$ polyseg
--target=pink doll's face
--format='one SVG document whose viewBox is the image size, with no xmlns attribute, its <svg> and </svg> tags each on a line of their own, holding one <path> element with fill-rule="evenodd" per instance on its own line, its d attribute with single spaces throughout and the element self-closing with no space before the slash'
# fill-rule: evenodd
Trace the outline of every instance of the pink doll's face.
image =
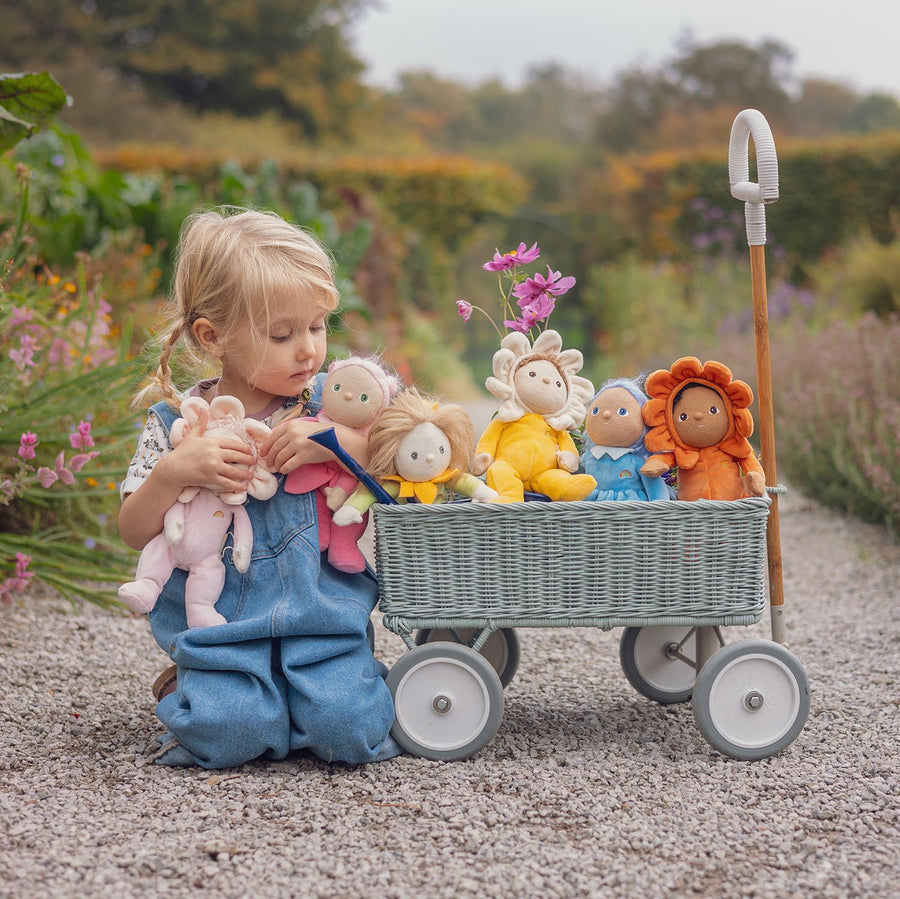
<svg viewBox="0 0 900 899">
<path fill-rule="evenodd" d="M 326 380 L 323 391 L 323 411 L 330 420 L 354 429 L 364 427 L 372 422 L 381 410 L 383 403 L 383 392 L 373 374 L 362 366 L 354 365 L 347 365 L 330 374 Z"/>
<path fill-rule="evenodd" d="M 426 482 L 443 473 L 449 466 L 451 455 L 451 448 L 449 440 L 444 432 L 431 422 L 425 422 L 415 426 L 401 441 L 394 459 L 394 463 L 398 474 L 407 481 L 416 482 Z"/>
<path fill-rule="evenodd" d="M 553 363 L 545 359 L 535 359 L 525 363 L 514 374 L 514 386 L 520 401 L 532 412 L 542 415 L 558 412 L 564 408 L 568 399 L 568 388 L 565 380 Z"/>
<path fill-rule="evenodd" d="M 586 421 L 586 432 L 591 441 L 598 446 L 625 447 L 632 446 L 640 440 L 643 430 L 640 402 L 627 390 L 619 385 L 602 391 L 590 405 Z"/>
<path fill-rule="evenodd" d="M 717 445 L 727 435 L 730 425 L 729 419 L 722 397 L 713 389 L 696 384 L 685 389 L 677 399 L 673 407 L 673 426 L 677 435 L 686 446 L 698 448 L 705 448 Z"/>
</svg>

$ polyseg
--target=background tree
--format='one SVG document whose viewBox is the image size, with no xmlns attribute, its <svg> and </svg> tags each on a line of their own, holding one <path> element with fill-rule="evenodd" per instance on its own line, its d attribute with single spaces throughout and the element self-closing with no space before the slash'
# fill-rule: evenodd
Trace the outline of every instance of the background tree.
<svg viewBox="0 0 900 899">
<path fill-rule="evenodd" d="M 351 50 L 346 34 L 349 20 L 370 4 L 371 0 L 160 0 L 115 0 L 101 5 L 89 0 L 79 5 L 53 0 L 32 0 L 8 17 L 6 10 L 0 41 L 0 55 L 15 67 L 39 61 L 62 62 L 79 49 L 96 53 L 102 65 L 116 68 L 126 80 L 140 84 L 153 94 L 173 98 L 199 111 L 228 110 L 240 116 L 253 116 L 270 109 L 300 126 L 307 137 L 350 133 L 352 120 L 364 91 L 359 79 L 364 66 Z"/>
</svg>

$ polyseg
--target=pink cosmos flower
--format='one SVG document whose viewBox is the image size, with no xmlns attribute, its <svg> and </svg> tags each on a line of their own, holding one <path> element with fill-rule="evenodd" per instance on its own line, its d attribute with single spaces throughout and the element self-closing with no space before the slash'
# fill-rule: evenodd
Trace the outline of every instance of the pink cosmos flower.
<svg viewBox="0 0 900 899">
<path fill-rule="evenodd" d="M 468 322 L 471 317 L 473 309 L 471 304 L 461 299 L 457 299 L 456 303 L 458 314 L 462 317 L 465 322 Z"/>
<path fill-rule="evenodd" d="M 518 245 L 517 249 L 501 255 L 498 251 L 494 253 L 493 259 L 482 266 L 484 270 L 496 272 L 502 271 L 535 261 L 540 255 L 540 249 L 535 241 L 531 248 L 526 249 L 526 244 L 523 242 Z"/>
<path fill-rule="evenodd" d="M 39 442 L 36 436 L 33 432 L 27 431 L 20 436 L 20 443 L 18 451 L 18 455 L 24 460 L 29 460 L 35 458 L 35 448 Z"/>
<path fill-rule="evenodd" d="M 537 300 L 542 294 L 551 294 L 558 297 L 564 294 L 574 286 L 576 279 L 572 276 L 562 277 L 560 272 L 554 272 L 548 265 L 548 273 L 546 277 L 538 273 L 514 287 L 513 293 L 518 299 L 530 302 Z"/>
<path fill-rule="evenodd" d="M 91 424 L 90 422 L 81 421 L 78 426 L 75 432 L 69 435 L 70 442 L 73 449 L 79 449 L 94 446 L 94 441 L 90 434 Z"/>
</svg>

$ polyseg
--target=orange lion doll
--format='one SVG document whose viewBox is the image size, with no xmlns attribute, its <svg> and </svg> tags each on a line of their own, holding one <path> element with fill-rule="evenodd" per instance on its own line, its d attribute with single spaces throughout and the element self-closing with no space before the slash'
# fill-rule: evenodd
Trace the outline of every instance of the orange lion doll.
<svg viewBox="0 0 900 899">
<path fill-rule="evenodd" d="M 655 371 L 647 379 L 645 389 L 650 398 L 643 408 L 644 420 L 649 429 L 644 445 L 654 454 L 641 469 L 644 475 L 658 476 L 677 465 L 677 498 L 681 500 L 713 499 L 730 500 L 750 496 L 762 496 L 765 491 L 765 480 L 762 468 L 747 438 L 753 433 L 753 420 L 749 408 L 753 400 L 752 390 L 744 381 L 733 380 L 731 370 L 721 362 L 709 361 L 704 365 L 694 356 L 679 358 L 668 370 Z"/>
</svg>

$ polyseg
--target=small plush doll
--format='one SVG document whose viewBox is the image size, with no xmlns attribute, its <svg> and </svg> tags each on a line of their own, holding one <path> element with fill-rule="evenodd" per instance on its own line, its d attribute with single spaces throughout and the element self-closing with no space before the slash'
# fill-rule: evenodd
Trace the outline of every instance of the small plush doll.
<svg viewBox="0 0 900 899">
<path fill-rule="evenodd" d="M 205 488 L 186 487 L 165 515 L 163 532 L 155 537 L 144 547 L 139 558 L 135 581 L 124 584 L 118 589 L 118 597 L 136 612 L 150 612 L 175 568 L 186 570 L 185 607 L 188 627 L 204 627 L 225 623 L 225 618 L 214 609 L 225 581 L 226 572 L 222 552 L 229 528 L 233 524 L 233 561 L 238 571 L 246 571 L 249 565 L 253 541 L 251 522 L 243 506 L 248 494 L 260 500 L 270 499 L 277 490 L 277 480 L 258 457 L 253 466 L 253 477 L 246 492 L 217 494 Z M 176 447 L 188 433 L 210 436 L 231 436 L 243 440 L 256 456 L 258 445 L 270 431 L 263 423 L 244 418 L 244 407 L 237 398 L 220 395 L 209 404 L 200 397 L 188 397 L 181 405 L 182 418 L 175 422 L 170 433 L 171 444 Z"/>
<path fill-rule="evenodd" d="M 709 361 L 704 365 L 695 357 L 680 358 L 667 370 L 656 371 L 646 380 L 646 390 L 650 397 L 643 410 L 643 418 L 650 430 L 645 440 L 648 449 L 655 454 L 643 466 L 642 473 L 656 477 L 677 465 L 677 498 L 681 500 L 713 499 L 730 500 L 750 496 L 762 496 L 765 491 L 765 480 L 762 468 L 747 438 L 753 433 L 753 420 L 749 408 L 753 400 L 751 388 L 744 381 L 732 380 L 731 370 L 721 362 Z"/>
<path fill-rule="evenodd" d="M 586 474 L 577 474 L 579 463 L 577 449 L 569 431 L 582 425 L 586 413 L 585 404 L 594 392 L 590 381 L 576 375 L 583 365 L 583 355 L 577 350 L 563 350 L 560 334 L 548 329 L 537 338 L 532 346 L 525 335 L 515 332 L 507 335 L 493 358 L 493 376 L 486 380 L 486 388 L 502 402 L 496 417 L 484 432 L 477 446 L 476 472 L 487 471 L 486 483 L 498 492 L 497 502 L 523 501 L 525 490 L 544 494 L 553 500 L 584 500 L 596 486 L 594 478 Z"/>
<path fill-rule="evenodd" d="M 329 367 L 322 394 L 322 410 L 315 418 L 324 424 L 340 424 L 366 435 L 400 388 L 400 379 L 387 371 L 376 358 L 354 356 L 333 362 Z M 316 491 L 319 544 L 320 551 L 327 551 L 329 563 L 340 571 L 359 572 L 365 568 L 365 560 L 357 545 L 366 525 L 365 518 L 351 526 L 332 528 L 332 513 L 344 503 L 357 485 L 357 480 L 335 461 L 305 464 L 287 475 L 284 491 L 296 494 Z"/>
<path fill-rule="evenodd" d="M 488 502 L 496 497 L 497 493 L 470 473 L 473 457 L 474 427 L 467 413 L 458 405 L 437 403 L 432 397 L 424 397 L 413 387 L 397 395 L 369 432 L 369 473 L 383 485 L 386 492 L 401 502 L 415 501 L 430 504 L 446 501 L 452 493 L 468 496 L 475 502 Z M 361 484 L 342 507 L 334 513 L 334 524 L 341 526 L 361 521 L 362 515 L 375 501 L 373 494 Z"/>
<path fill-rule="evenodd" d="M 581 460 L 584 471 L 596 479 L 597 487 L 588 495 L 587 500 L 669 500 L 668 488 L 661 477 L 650 477 L 640 472 L 649 455 L 643 442 L 647 431 L 642 418 L 642 409 L 647 399 L 637 382 L 629 379 L 615 379 L 606 382 L 588 405 L 585 432 L 585 448 Z"/>
</svg>

